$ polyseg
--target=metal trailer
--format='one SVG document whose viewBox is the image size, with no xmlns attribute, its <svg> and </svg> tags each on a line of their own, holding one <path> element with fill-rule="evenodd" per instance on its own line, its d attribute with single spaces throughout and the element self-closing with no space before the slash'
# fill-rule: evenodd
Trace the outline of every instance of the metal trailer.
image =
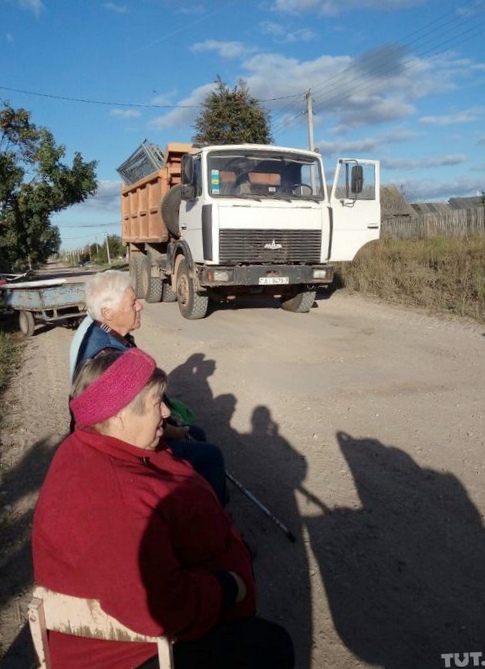
<svg viewBox="0 0 485 669">
<path fill-rule="evenodd" d="M 35 331 L 36 323 L 65 323 L 75 325 L 74 321 L 79 322 L 85 315 L 85 284 L 81 282 L 68 282 L 64 279 L 51 279 L 42 281 L 31 281 L 19 283 L 5 283 L 0 286 L 0 295 L 7 308 L 19 312 L 19 326 L 22 333 L 26 336 L 32 336 Z"/>
</svg>

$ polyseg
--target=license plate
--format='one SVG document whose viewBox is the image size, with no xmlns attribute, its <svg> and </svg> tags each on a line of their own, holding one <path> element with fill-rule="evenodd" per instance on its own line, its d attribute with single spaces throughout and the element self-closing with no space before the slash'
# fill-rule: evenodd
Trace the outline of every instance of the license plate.
<svg viewBox="0 0 485 669">
<path fill-rule="evenodd" d="M 274 285 L 289 284 L 289 277 L 260 277 L 259 280 L 259 285 Z"/>
</svg>

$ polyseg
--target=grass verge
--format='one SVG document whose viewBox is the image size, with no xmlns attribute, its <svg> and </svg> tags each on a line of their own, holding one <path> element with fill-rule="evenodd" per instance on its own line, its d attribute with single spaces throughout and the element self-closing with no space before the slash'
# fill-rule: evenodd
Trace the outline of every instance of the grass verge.
<svg viewBox="0 0 485 669">
<path fill-rule="evenodd" d="M 377 296 L 388 302 L 426 309 L 433 313 L 452 313 L 485 323 L 485 236 L 473 237 L 436 237 L 428 239 L 396 240 L 384 238 L 363 248 L 352 263 L 337 264 L 336 287 L 346 287 L 349 291 Z"/>
<path fill-rule="evenodd" d="M 16 319 L 6 317 L 0 313 L 0 427 L 2 426 L 4 411 L 3 396 L 6 389 L 11 378 L 20 365 L 21 353 L 23 347 L 22 342 L 17 331 Z"/>
</svg>

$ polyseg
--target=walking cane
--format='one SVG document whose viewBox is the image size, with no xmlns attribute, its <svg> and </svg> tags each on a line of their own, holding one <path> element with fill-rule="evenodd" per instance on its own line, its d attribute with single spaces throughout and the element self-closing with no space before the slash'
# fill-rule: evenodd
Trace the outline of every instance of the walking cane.
<svg viewBox="0 0 485 669">
<path fill-rule="evenodd" d="M 230 473 L 226 469 L 226 477 L 249 499 L 266 515 L 280 528 L 291 542 L 296 542 L 296 536 L 290 531 L 288 527 L 284 524 L 265 506 Z"/>
</svg>

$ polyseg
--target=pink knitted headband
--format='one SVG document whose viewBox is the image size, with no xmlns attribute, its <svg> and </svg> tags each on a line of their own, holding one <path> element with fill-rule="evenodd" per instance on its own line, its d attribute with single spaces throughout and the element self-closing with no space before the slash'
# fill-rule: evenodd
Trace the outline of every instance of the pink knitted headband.
<svg viewBox="0 0 485 669">
<path fill-rule="evenodd" d="M 91 384 L 76 398 L 70 401 L 70 407 L 77 425 L 90 426 L 102 422 L 115 415 L 132 401 L 145 386 L 156 368 L 156 364 L 153 358 L 137 348 L 132 348 L 123 353 L 98 379 Z"/>
</svg>

